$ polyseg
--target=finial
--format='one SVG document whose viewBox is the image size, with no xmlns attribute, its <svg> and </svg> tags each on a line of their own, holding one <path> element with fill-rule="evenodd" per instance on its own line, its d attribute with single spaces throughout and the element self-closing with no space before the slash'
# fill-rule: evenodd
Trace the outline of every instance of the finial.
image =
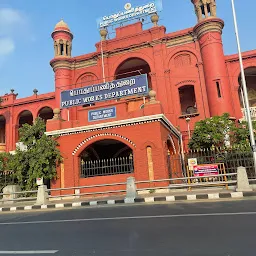
<svg viewBox="0 0 256 256">
<path fill-rule="evenodd" d="M 100 31 L 100 33 L 102 41 L 105 41 L 107 36 L 108 32 L 105 28 L 102 28 Z"/>
<path fill-rule="evenodd" d="M 53 119 L 57 120 L 61 119 L 60 113 L 61 113 L 60 109 L 59 108 L 55 108 L 53 111 L 54 114 Z"/>
<path fill-rule="evenodd" d="M 34 95 L 37 95 L 38 91 L 36 88 L 33 90 Z"/>
<path fill-rule="evenodd" d="M 156 92 L 153 90 L 152 89 L 149 93 L 150 101 L 149 103 L 156 103 Z"/>
<path fill-rule="evenodd" d="M 157 13 L 155 13 L 151 16 L 151 20 L 152 22 L 154 27 L 158 26 L 159 17 Z"/>
</svg>

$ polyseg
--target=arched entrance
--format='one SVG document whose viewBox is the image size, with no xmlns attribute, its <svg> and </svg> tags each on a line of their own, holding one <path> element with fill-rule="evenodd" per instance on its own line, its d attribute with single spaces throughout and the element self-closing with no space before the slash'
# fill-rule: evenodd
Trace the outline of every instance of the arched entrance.
<svg viewBox="0 0 256 256">
<path fill-rule="evenodd" d="M 248 94 L 249 103 L 251 110 L 251 115 L 253 120 L 256 120 L 256 67 L 249 67 L 244 70 L 246 79 L 247 90 Z M 239 85 L 240 85 L 239 90 L 239 94 L 241 109 L 242 107 L 243 116 L 245 116 L 245 109 L 244 95 L 242 87 L 241 78 L 241 74 L 238 79 Z"/>
<path fill-rule="evenodd" d="M 149 64 L 144 60 L 139 58 L 130 58 L 126 60 L 119 65 L 115 73 L 115 79 L 120 79 L 129 77 L 143 74 L 147 74 L 149 88 L 152 88 L 151 78 L 149 74 L 151 72 Z"/>
<path fill-rule="evenodd" d="M 45 122 L 50 119 L 52 119 L 54 115 L 53 112 L 52 108 L 48 107 L 44 107 L 40 109 L 38 113 L 38 117 L 42 118 Z"/>
<path fill-rule="evenodd" d="M 83 178 L 102 176 L 115 175 L 120 174 L 133 173 L 134 171 L 133 156 L 133 152 L 131 148 L 125 144 L 117 140 L 110 139 L 106 139 L 95 142 L 86 148 L 79 156 L 80 160 L 80 176 Z"/>
<path fill-rule="evenodd" d="M 4 116 L 2 115 L 0 115 L 0 152 L 5 152 L 6 148 L 5 146 L 6 140 L 5 142 L 6 136 L 6 120 Z"/>
</svg>

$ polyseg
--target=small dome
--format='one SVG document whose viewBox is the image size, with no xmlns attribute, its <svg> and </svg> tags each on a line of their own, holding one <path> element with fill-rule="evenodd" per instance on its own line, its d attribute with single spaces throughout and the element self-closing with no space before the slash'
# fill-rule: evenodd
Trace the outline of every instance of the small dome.
<svg viewBox="0 0 256 256">
<path fill-rule="evenodd" d="M 57 29 L 63 28 L 67 29 L 69 32 L 70 30 L 66 22 L 62 21 L 64 20 L 62 18 L 56 25 L 54 30 L 59 30 Z"/>
</svg>

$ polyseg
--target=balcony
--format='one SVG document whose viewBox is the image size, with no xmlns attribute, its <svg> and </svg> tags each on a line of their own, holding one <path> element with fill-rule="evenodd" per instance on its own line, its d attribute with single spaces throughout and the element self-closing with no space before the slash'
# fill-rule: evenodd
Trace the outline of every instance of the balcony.
<svg viewBox="0 0 256 256">
<path fill-rule="evenodd" d="M 256 121 L 256 107 L 250 107 L 250 111 L 252 120 L 255 121 Z M 239 120 L 244 121 L 246 120 L 246 111 L 243 107 L 241 110 L 243 115 L 243 117 Z"/>
<path fill-rule="evenodd" d="M 6 152 L 6 144 L 4 143 L 0 143 L 0 153 L 5 152 Z"/>
</svg>

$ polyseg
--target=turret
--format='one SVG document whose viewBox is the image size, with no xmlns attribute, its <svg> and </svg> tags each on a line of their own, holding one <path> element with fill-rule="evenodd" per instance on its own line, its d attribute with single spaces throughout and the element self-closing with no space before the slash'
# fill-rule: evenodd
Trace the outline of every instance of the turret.
<svg viewBox="0 0 256 256">
<path fill-rule="evenodd" d="M 62 20 L 61 21 L 57 23 L 52 34 L 52 37 L 54 41 L 54 56 L 57 57 L 71 57 L 72 44 L 73 36 L 67 24 Z"/>
<path fill-rule="evenodd" d="M 224 22 L 217 17 L 216 8 L 216 0 L 191 0 L 194 6 L 198 21 L 197 25 L 194 28 L 194 32 L 198 39 L 202 58 L 205 77 L 206 87 L 208 97 L 209 107 L 210 112 L 211 116 L 220 115 L 226 112 L 230 113 L 231 117 L 233 114 L 232 101 L 231 94 L 223 49 L 222 38 L 222 31 L 224 26 Z"/>
<path fill-rule="evenodd" d="M 67 24 L 62 20 L 57 23 L 52 33 L 52 37 L 54 42 L 54 59 L 50 63 L 52 67 L 55 74 L 55 96 L 56 108 L 61 108 L 61 101 L 60 97 L 61 95 L 61 91 L 70 89 L 71 83 L 71 61 L 70 63 L 71 57 L 72 45 L 73 35 L 70 30 Z M 66 109 L 61 111 L 61 117 L 65 120 L 67 120 L 69 116 Z"/>
</svg>

